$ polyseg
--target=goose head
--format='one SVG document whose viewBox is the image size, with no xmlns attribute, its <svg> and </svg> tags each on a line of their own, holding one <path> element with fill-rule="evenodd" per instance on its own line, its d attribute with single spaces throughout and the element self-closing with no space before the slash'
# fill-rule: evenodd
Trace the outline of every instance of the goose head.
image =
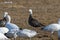
<svg viewBox="0 0 60 40">
<path fill-rule="evenodd" d="M 30 14 L 32 14 L 32 9 L 29 9 Z"/>
<path fill-rule="evenodd" d="M 7 14 L 8 16 L 8 12 L 4 12 L 4 16 L 2 17 L 6 17 Z"/>
<path fill-rule="evenodd" d="M 6 15 L 8 15 L 8 12 L 4 12 L 3 19 L 5 21 L 6 21 L 6 17 L 5 19 Z"/>
<path fill-rule="evenodd" d="M 6 20 L 6 24 L 8 21 L 10 24 L 11 18 L 8 14 L 8 12 L 5 12 L 4 15 L 4 19 Z"/>
</svg>

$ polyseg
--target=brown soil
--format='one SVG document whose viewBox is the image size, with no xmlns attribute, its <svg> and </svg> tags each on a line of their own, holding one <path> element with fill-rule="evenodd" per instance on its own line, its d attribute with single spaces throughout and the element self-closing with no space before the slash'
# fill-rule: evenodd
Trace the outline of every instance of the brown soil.
<svg viewBox="0 0 60 40">
<path fill-rule="evenodd" d="M 45 26 L 52 23 L 57 23 L 57 22 L 60 17 L 60 0 L 0 0 L 0 2 L 3 2 L 1 3 L 0 4 L 0 19 L 4 16 L 2 16 L 6 10 L 9 14 L 10 16 L 11 14 L 12 20 L 11 22 L 17 24 L 19 27 L 24 28 L 35 30 L 40 33 L 40 34 L 35 37 L 32 38 L 32 40 L 50 40 L 50 32 L 45 32 L 47 31 L 40 30 L 40 28 L 35 28 L 29 25 L 28 22 L 29 13 L 28 9 L 31 8 L 33 11 L 33 15 L 32 13 L 33 18 L 37 19 L 40 23 L 44 24 Z M 55 32 L 52 38 L 54 39 L 52 40 L 58 40 L 57 32 Z M 8 4 L 2 3 L 6 1 L 11 1 L 14 3 L 10 4 Z M 29 40 L 29 38 L 19 38 L 21 39 L 17 38 L 17 40 L 21 40 L 19 39 L 24 40 Z"/>
</svg>

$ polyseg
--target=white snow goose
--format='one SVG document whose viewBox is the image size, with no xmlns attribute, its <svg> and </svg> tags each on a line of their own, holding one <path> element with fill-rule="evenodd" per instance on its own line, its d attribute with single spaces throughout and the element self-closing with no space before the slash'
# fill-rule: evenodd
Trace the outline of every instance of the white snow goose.
<svg viewBox="0 0 60 40">
<path fill-rule="evenodd" d="M 5 34 L 7 37 L 12 37 L 10 38 L 14 37 L 14 40 L 16 40 L 17 34 L 16 33 L 18 32 L 19 28 L 17 25 L 10 22 L 11 20 L 11 18 L 8 14 L 8 12 L 5 12 L 4 17 L 6 20 L 6 25 L 5 25 L 9 30 L 9 32 Z"/>
</svg>

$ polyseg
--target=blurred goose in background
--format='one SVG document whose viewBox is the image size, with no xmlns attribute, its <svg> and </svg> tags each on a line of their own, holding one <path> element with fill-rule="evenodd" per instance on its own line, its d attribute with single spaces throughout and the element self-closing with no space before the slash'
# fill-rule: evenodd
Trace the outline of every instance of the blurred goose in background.
<svg viewBox="0 0 60 40">
<path fill-rule="evenodd" d="M 30 12 L 28 21 L 29 25 L 33 26 L 34 27 L 38 27 L 45 26 L 39 22 L 37 21 L 39 20 L 34 19 L 32 16 L 32 9 L 29 9 L 29 13 Z"/>
<path fill-rule="evenodd" d="M 26 37 L 30 38 L 30 40 L 31 40 L 31 38 L 37 35 L 38 33 L 36 31 L 27 29 L 20 29 L 18 33 L 17 32 L 18 37 Z"/>
<path fill-rule="evenodd" d="M 42 30 L 49 31 L 51 32 L 51 39 L 52 37 L 52 36 L 55 31 L 59 31 L 60 29 L 60 20 L 59 18 L 58 23 L 51 24 L 47 26 L 42 28 Z M 59 35 L 59 34 L 58 33 L 58 35 Z"/>
<path fill-rule="evenodd" d="M 16 24 L 10 23 L 11 19 L 11 18 L 8 14 L 8 12 L 5 12 L 4 17 L 6 20 L 6 25 L 5 25 L 9 30 L 9 32 L 5 34 L 7 37 L 14 37 L 14 40 L 16 40 L 17 34 L 16 34 L 19 29 L 19 28 Z"/>
<path fill-rule="evenodd" d="M 6 1 L 2 3 L 6 4 L 12 4 L 14 2 L 10 1 Z"/>
</svg>

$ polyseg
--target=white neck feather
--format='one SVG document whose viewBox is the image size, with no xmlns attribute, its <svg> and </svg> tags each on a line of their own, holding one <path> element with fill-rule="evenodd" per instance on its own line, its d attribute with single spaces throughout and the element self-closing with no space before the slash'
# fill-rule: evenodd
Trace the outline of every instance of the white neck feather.
<svg viewBox="0 0 60 40">
<path fill-rule="evenodd" d="M 30 14 L 32 14 L 32 9 L 29 9 Z"/>
<path fill-rule="evenodd" d="M 11 19 L 11 18 L 8 14 L 6 17 L 7 21 L 5 22 L 10 23 Z"/>
</svg>

